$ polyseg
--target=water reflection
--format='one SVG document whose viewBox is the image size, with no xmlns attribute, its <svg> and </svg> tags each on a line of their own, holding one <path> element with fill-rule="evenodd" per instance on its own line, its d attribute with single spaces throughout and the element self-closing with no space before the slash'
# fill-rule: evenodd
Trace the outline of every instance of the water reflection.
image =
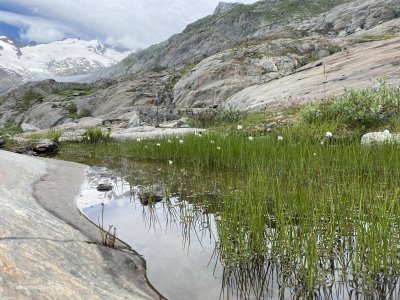
<svg viewBox="0 0 400 300">
<path fill-rule="evenodd" d="M 226 266 L 220 248 L 218 236 L 218 224 L 220 220 L 217 209 L 211 203 L 218 198 L 218 193 L 214 192 L 195 194 L 180 184 L 169 190 L 164 201 L 144 206 L 140 203 L 138 195 L 138 184 L 145 184 L 143 180 L 132 180 L 132 178 L 115 176 L 103 168 L 90 171 L 77 202 L 79 208 L 95 223 L 101 213 L 102 203 L 104 203 L 104 227 L 112 225 L 117 227 L 117 236 L 143 255 L 147 262 L 149 280 L 164 295 L 170 299 L 342 299 L 400 299 L 399 277 L 395 274 L 389 277 L 377 275 L 372 287 L 364 288 L 358 278 L 343 277 L 342 269 L 348 264 L 349 258 L 342 261 L 327 260 L 321 263 L 330 271 L 324 279 L 318 281 L 324 283 L 310 291 L 301 280 L 301 271 L 292 268 L 293 264 L 285 264 L 284 260 L 270 254 L 244 263 Z M 102 178 L 111 179 L 114 187 L 112 191 L 107 193 L 97 192 L 96 186 Z M 200 201 L 206 197 L 207 201 Z"/>
</svg>

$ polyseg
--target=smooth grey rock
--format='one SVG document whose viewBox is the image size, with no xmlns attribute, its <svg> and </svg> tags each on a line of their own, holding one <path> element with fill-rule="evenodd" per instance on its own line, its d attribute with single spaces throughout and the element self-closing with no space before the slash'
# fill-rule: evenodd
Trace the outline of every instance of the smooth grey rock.
<svg viewBox="0 0 400 300">
<path fill-rule="evenodd" d="M 119 140 L 135 140 L 138 138 L 152 138 L 150 139 L 162 138 L 170 136 L 183 136 L 187 134 L 194 134 L 203 132 L 207 131 L 205 129 L 193 128 L 158 128 L 151 126 L 140 126 L 142 127 L 124 129 L 111 133 L 110 137 Z"/>
<path fill-rule="evenodd" d="M 178 122 L 176 121 L 172 121 L 174 122 L 167 122 L 161 123 L 157 126 L 160 128 L 177 128 L 178 126 Z"/>
<path fill-rule="evenodd" d="M 400 55 L 397 48 L 400 47 L 400 36 L 389 40 L 360 44 L 355 47 L 352 47 L 323 59 L 313 62 L 299 69 L 294 73 L 267 83 L 249 87 L 235 94 L 228 99 L 225 104 L 225 109 L 230 109 L 248 111 L 261 111 L 267 108 L 287 107 L 293 104 L 300 104 L 331 97 L 343 95 L 349 87 L 365 88 L 372 87 L 371 78 L 380 78 L 384 74 L 387 83 L 397 87 L 400 78 L 397 65 L 400 58 Z M 327 76 L 324 78 L 324 68 Z"/>
<path fill-rule="evenodd" d="M 47 102 L 33 107 L 24 115 L 23 123 L 26 123 L 41 129 L 45 129 L 50 128 L 58 124 L 62 123 L 62 121 L 65 117 L 67 113 L 61 108 L 52 108 L 53 103 Z"/>
<path fill-rule="evenodd" d="M 130 119 L 128 124 L 128 128 L 132 128 L 141 126 L 141 119 L 138 111 L 134 111 Z"/>
<path fill-rule="evenodd" d="M 226 12 L 241 4 L 242 3 L 237 3 L 223 2 L 219 2 L 213 14 L 215 15 L 217 14 L 221 14 Z"/>
<path fill-rule="evenodd" d="M 159 184 L 155 184 L 153 185 L 147 186 L 143 186 L 139 187 L 138 194 L 139 199 L 140 201 L 143 205 L 147 205 L 153 203 L 162 201 L 166 196 L 166 192 L 165 187 Z"/>
<path fill-rule="evenodd" d="M 0 294 L 2 299 L 161 299 L 148 282 L 145 275 L 145 262 L 140 256 L 118 240 L 117 249 L 101 246 L 99 228 L 85 218 L 77 209 L 73 201 L 75 196 L 79 194 L 80 186 L 84 180 L 84 172 L 87 167 L 79 164 L 46 159 L 39 159 L 2 151 L 0 157 L 0 203 L 1 211 L 0 226 L 2 233 L 0 265 L 2 266 L 0 276 Z"/>
<path fill-rule="evenodd" d="M 24 132 L 33 132 L 38 131 L 41 129 L 37 127 L 26 123 L 22 123 L 21 126 L 21 130 Z"/>
</svg>

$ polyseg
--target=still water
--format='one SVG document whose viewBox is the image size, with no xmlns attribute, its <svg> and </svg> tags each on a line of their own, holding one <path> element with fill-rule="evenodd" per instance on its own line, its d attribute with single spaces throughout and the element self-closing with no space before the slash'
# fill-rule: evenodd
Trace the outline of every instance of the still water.
<svg viewBox="0 0 400 300">
<path fill-rule="evenodd" d="M 230 272 L 224 269 L 218 250 L 218 235 L 216 225 L 219 217 L 203 206 L 195 206 L 188 196 L 170 191 L 169 199 L 150 205 L 142 205 L 139 196 L 140 185 L 147 181 L 131 179 L 122 173 L 102 168 L 93 168 L 87 171 L 86 179 L 77 198 L 77 205 L 82 212 L 97 225 L 103 216 L 105 230 L 111 225 L 117 228 L 117 237 L 127 243 L 136 251 L 143 256 L 147 263 L 147 277 L 154 287 L 168 299 L 279 299 L 303 299 L 298 288 L 285 285 L 282 280 L 283 271 L 279 269 L 279 264 L 266 261 L 261 264 L 244 266 Z M 317 289 L 312 298 L 319 299 L 364 299 L 349 283 L 339 283 L 337 273 L 332 278 L 332 284 Z M 390 286 L 382 285 L 382 291 L 377 290 L 377 299 L 400 299 L 398 282 Z M 98 184 L 105 180 L 112 184 L 113 190 L 106 192 L 97 191 Z M 151 183 L 162 179 L 151 176 Z"/>
</svg>

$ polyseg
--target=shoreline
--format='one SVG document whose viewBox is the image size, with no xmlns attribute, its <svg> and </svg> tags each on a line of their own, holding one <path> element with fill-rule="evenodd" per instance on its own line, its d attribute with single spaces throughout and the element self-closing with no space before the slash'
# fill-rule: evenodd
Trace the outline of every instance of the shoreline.
<svg viewBox="0 0 400 300">
<path fill-rule="evenodd" d="M 79 192 L 84 179 L 87 166 L 75 163 L 45 158 L 34 158 L 0 150 L 0 206 L 6 207 L 0 226 L 6 227 L 5 236 L 0 237 L 0 249 L 5 255 L 0 258 L 0 295 L 6 299 L 10 298 L 26 299 L 35 298 L 50 299 L 56 297 L 73 297 L 77 299 L 89 297 L 100 298 L 108 297 L 130 299 L 164 299 L 149 282 L 146 276 L 146 262 L 140 255 L 118 239 L 117 248 L 106 247 L 101 244 L 99 228 L 85 217 L 75 205 L 75 198 Z M 22 212 L 20 215 L 16 207 L 21 208 Z M 20 192 L 23 186 L 27 189 Z M 13 224 L 9 224 L 11 219 Z"/>
</svg>

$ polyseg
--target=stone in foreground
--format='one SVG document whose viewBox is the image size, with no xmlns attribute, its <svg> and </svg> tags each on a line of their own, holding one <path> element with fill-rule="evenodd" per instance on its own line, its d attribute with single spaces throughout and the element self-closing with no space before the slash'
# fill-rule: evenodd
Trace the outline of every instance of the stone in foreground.
<svg viewBox="0 0 400 300">
<path fill-rule="evenodd" d="M 361 144 L 364 145 L 387 144 L 388 143 L 400 143 L 400 134 L 394 134 L 390 133 L 387 129 L 383 132 L 370 132 L 363 135 L 361 139 Z"/>
</svg>

